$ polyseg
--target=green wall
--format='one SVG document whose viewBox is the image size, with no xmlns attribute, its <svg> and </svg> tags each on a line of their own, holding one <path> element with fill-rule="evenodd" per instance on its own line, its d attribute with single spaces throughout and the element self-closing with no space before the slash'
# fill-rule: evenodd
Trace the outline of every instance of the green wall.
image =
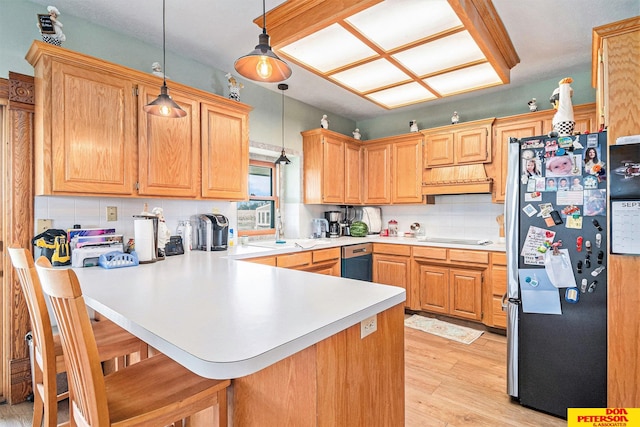
<svg viewBox="0 0 640 427">
<path fill-rule="evenodd" d="M 591 64 L 584 64 L 555 77 L 543 79 L 537 83 L 518 87 L 510 86 L 507 90 L 489 89 L 481 92 L 427 103 L 419 107 L 386 112 L 378 118 L 355 121 L 289 98 L 286 99 L 285 146 L 301 152 L 302 146 L 300 132 L 308 129 L 317 128 L 322 114 L 329 114 L 332 130 L 350 136 L 355 127 L 359 128 L 365 140 L 405 133 L 409 130 L 409 120 L 417 119 L 420 129 L 449 124 L 453 111 L 458 111 L 462 122 L 491 117 L 498 117 L 528 112 L 527 100 L 536 97 L 540 109 L 551 109 L 548 99 L 560 79 L 567 76 L 573 77 L 574 105 L 595 102 L 595 91 L 591 86 Z M 67 39 L 63 47 L 140 70 L 149 71 L 152 63 L 162 59 L 162 47 L 150 45 L 88 22 L 61 11 L 61 19 Z M 36 14 L 46 12 L 46 8 L 26 0 L 0 0 L 0 77 L 7 77 L 9 71 L 32 75 L 33 70 L 23 57 L 34 39 L 41 39 L 36 24 Z M 250 137 L 252 141 L 278 145 L 282 143 L 281 123 L 282 93 L 268 90 L 249 81 L 239 79 L 245 86 L 241 93 L 241 101 L 254 107 L 250 117 Z M 179 55 L 167 50 L 167 73 L 173 80 L 226 97 L 228 91 L 224 75 L 231 70 L 219 70 Z"/>
</svg>

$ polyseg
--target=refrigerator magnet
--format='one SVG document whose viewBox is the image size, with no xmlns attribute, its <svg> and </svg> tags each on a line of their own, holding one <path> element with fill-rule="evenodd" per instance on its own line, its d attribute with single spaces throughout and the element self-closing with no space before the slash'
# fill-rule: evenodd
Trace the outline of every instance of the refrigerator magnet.
<svg viewBox="0 0 640 427">
<path fill-rule="evenodd" d="M 536 214 L 537 211 L 530 203 L 523 208 L 524 213 L 528 216 L 531 217 Z"/>
<path fill-rule="evenodd" d="M 579 292 L 578 288 L 574 287 L 570 287 L 572 288 L 567 288 L 565 294 L 565 300 L 569 303 L 576 304 L 579 300 Z"/>
</svg>

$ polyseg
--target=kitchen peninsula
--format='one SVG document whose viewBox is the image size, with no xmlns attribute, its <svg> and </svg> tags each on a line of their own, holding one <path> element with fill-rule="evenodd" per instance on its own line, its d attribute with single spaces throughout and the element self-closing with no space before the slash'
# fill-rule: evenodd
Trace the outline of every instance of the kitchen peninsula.
<svg viewBox="0 0 640 427">
<path fill-rule="evenodd" d="M 229 412 L 235 425 L 310 425 L 357 425 L 384 426 L 404 424 L 404 359 L 403 328 L 405 291 L 399 288 L 236 261 L 211 252 L 191 252 L 139 267 L 107 270 L 95 267 L 76 270 L 88 305 L 193 371 L 207 378 L 232 378 Z"/>
</svg>

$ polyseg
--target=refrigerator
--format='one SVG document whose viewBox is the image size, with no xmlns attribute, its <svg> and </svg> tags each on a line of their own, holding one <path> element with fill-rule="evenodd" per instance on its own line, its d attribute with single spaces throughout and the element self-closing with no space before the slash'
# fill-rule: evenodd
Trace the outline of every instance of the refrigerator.
<svg viewBox="0 0 640 427">
<path fill-rule="evenodd" d="M 505 215 L 508 288 L 505 300 L 508 320 L 507 331 L 507 386 L 509 395 L 524 406 L 565 418 L 568 408 L 594 408 L 607 406 L 606 385 L 607 363 L 607 216 L 606 209 L 607 167 L 606 132 L 566 137 L 537 136 L 510 140 Z"/>
</svg>

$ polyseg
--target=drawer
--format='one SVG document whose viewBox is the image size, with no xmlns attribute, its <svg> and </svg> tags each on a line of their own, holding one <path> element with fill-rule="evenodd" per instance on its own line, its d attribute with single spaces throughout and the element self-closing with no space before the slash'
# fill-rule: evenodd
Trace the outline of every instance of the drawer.
<svg viewBox="0 0 640 427">
<path fill-rule="evenodd" d="M 311 251 L 306 251 L 308 252 L 303 252 L 292 254 L 283 255 L 277 256 L 277 260 L 276 265 L 279 267 L 289 268 L 290 267 L 298 267 L 312 264 L 312 255 Z"/>
<path fill-rule="evenodd" d="M 492 283 L 491 282 L 492 291 L 493 296 L 501 296 L 507 292 L 507 275 L 506 266 L 500 266 L 494 265 L 491 270 L 491 277 Z"/>
<path fill-rule="evenodd" d="M 506 266 L 507 264 L 507 260 L 506 253 L 498 252 L 493 252 L 492 255 L 492 263 L 496 265 L 502 265 Z"/>
<path fill-rule="evenodd" d="M 276 266 L 276 257 L 274 256 L 269 256 L 265 257 L 260 257 L 256 258 L 246 259 L 244 261 L 266 265 L 272 266 Z"/>
<path fill-rule="evenodd" d="M 339 259 L 341 255 L 340 248 L 341 247 L 330 248 L 326 249 L 316 250 L 312 252 L 312 259 L 314 264 L 319 262 L 323 262 L 328 260 L 332 260 Z"/>
<path fill-rule="evenodd" d="M 478 263 L 484 264 L 488 264 L 489 256 L 488 252 L 473 251 L 456 249 L 450 249 L 449 251 L 450 261 L 453 262 Z"/>
<path fill-rule="evenodd" d="M 411 247 L 407 245 L 401 244 L 392 244 L 378 243 L 374 243 L 373 248 L 373 252 L 376 253 L 390 254 L 393 255 L 410 256 L 411 254 Z"/>
<path fill-rule="evenodd" d="M 414 259 L 415 257 L 422 258 L 428 258 L 446 261 L 447 259 L 447 248 L 432 247 L 418 246 L 413 246 L 412 248 Z"/>
</svg>

